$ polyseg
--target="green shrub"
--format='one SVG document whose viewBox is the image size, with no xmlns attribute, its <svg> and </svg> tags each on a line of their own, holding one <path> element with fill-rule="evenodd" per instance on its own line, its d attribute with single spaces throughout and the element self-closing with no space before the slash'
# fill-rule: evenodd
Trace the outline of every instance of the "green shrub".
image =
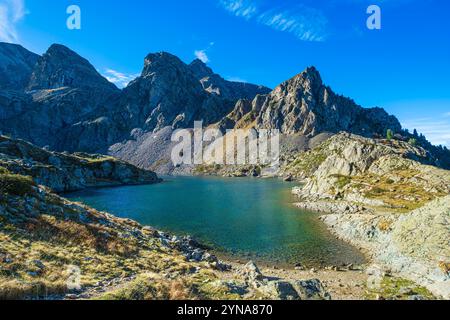
<svg viewBox="0 0 450 320">
<path fill-rule="evenodd" d="M 386 136 L 387 140 L 392 140 L 394 138 L 394 134 L 392 130 L 390 129 L 388 129 L 386 133 Z"/>
<path fill-rule="evenodd" d="M 411 138 L 410 140 L 409 138 L 409 144 L 413 145 L 411 146 L 416 146 L 417 144 L 417 140 L 415 138 Z"/>
<path fill-rule="evenodd" d="M 351 178 L 347 176 L 341 175 L 332 175 L 332 177 L 337 179 L 336 184 L 337 187 L 341 189 L 345 187 L 346 186 L 351 183 Z"/>
<path fill-rule="evenodd" d="M 12 174 L 6 173 L 8 174 L 0 174 L 0 192 L 15 195 L 22 196 L 33 193 L 33 187 L 35 184 L 31 177 L 27 176 L 18 175 Z"/>
</svg>

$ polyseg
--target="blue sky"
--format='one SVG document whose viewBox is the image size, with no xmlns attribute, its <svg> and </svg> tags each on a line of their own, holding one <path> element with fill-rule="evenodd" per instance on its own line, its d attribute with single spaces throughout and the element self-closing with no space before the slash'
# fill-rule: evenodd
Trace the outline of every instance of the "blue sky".
<svg viewBox="0 0 450 320">
<path fill-rule="evenodd" d="M 144 57 L 150 52 L 169 51 L 188 63 L 197 56 L 205 60 L 218 73 L 228 79 L 252 82 L 272 87 L 302 71 L 308 66 L 315 65 L 321 73 L 325 83 L 331 86 L 335 92 L 348 96 L 364 107 L 380 106 L 398 117 L 408 129 L 416 128 L 436 144 L 450 145 L 450 26 L 448 21 L 450 2 L 445 0 L 344 0 L 198 0 L 192 1 L 170 0 L 161 1 L 151 0 L 0 0 L 0 41 L 19 43 L 36 53 L 43 53 L 52 42 L 65 44 L 89 60 L 102 73 L 121 85 L 141 72 Z M 382 30 L 370 30 L 366 27 L 367 7 L 371 4 L 378 4 L 382 11 Z M 66 26 L 66 8 L 73 3 L 81 8 L 82 30 L 69 30 Z"/>
</svg>

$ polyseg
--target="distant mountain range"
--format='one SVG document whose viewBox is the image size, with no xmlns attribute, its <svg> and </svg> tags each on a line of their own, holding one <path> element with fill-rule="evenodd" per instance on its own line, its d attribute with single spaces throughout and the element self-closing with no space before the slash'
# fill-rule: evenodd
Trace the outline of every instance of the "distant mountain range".
<svg viewBox="0 0 450 320">
<path fill-rule="evenodd" d="M 450 167 L 450 154 L 446 148 L 432 146 L 423 136 L 413 135 L 402 129 L 398 120 L 380 108 L 364 109 L 350 99 L 336 94 L 324 84 L 318 71 L 311 67 L 272 90 L 263 86 L 227 81 L 198 59 L 187 65 L 174 55 L 164 52 L 149 54 L 145 59 L 142 74 L 121 91 L 97 72 L 89 62 L 65 46 L 54 44 L 40 57 L 19 45 L 0 43 L 0 132 L 10 135 L 56 151 L 110 153 L 132 161 L 140 142 L 149 141 L 141 138 L 160 131 L 192 127 L 194 121 L 203 120 L 205 126 L 214 125 L 222 129 L 247 127 L 279 129 L 284 135 L 296 135 L 311 137 L 324 132 L 335 133 L 345 131 L 368 137 L 385 136 L 388 128 L 397 134 L 399 139 L 413 139 L 427 149 L 440 167 Z M 135 145 L 130 149 L 122 146 Z"/>
</svg>

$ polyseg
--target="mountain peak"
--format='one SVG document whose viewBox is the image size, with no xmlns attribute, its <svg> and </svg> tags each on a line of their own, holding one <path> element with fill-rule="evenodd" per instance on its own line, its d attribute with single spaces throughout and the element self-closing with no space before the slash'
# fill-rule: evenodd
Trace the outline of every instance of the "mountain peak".
<svg viewBox="0 0 450 320">
<path fill-rule="evenodd" d="M 144 64 L 146 66 L 151 64 L 164 63 L 169 63 L 184 64 L 178 57 L 170 53 L 164 51 L 160 51 L 162 52 L 150 53 L 145 57 Z"/>
<path fill-rule="evenodd" d="M 311 66 L 307 68 L 297 76 L 307 81 L 317 88 L 322 87 L 323 83 L 321 76 L 319 72 L 314 66 Z"/>
<path fill-rule="evenodd" d="M 24 89 L 27 85 L 34 66 L 39 57 L 38 55 L 31 52 L 21 46 L 22 45 L 0 42 L 0 87 L 3 89 L 11 89 L 20 90 Z"/>
<path fill-rule="evenodd" d="M 117 88 L 98 73 L 94 67 L 85 59 L 64 45 L 58 44 L 52 44 L 43 56 L 39 58 L 34 68 L 28 88 L 29 90 L 52 89 L 63 87 L 93 87 L 111 90 L 117 90 Z"/>
<path fill-rule="evenodd" d="M 172 54 L 167 52 L 161 51 L 162 52 L 150 53 L 145 57 L 144 62 L 144 68 L 142 72 L 142 77 L 155 71 L 161 71 L 161 69 L 173 68 L 178 69 L 184 69 L 188 66 L 183 62 L 176 56 Z"/>
<path fill-rule="evenodd" d="M 294 92 L 299 90 L 302 92 L 306 90 L 316 95 L 323 86 L 322 78 L 318 70 L 314 66 L 310 66 L 300 73 L 288 80 L 280 84 L 275 90 L 277 92 L 283 92 L 287 91 L 290 92 Z"/>
<path fill-rule="evenodd" d="M 204 62 L 199 59 L 195 59 L 195 60 L 191 62 L 189 66 L 192 71 L 195 75 L 198 80 L 202 79 L 206 77 L 212 76 L 214 73 L 212 69 L 207 66 Z"/>
<path fill-rule="evenodd" d="M 78 54 L 67 47 L 61 44 L 54 43 L 47 49 L 47 53 L 54 53 L 59 52 L 64 53 L 68 53 L 72 55 L 74 55 L 73 54 L 78 56 Z"/>
</svg>

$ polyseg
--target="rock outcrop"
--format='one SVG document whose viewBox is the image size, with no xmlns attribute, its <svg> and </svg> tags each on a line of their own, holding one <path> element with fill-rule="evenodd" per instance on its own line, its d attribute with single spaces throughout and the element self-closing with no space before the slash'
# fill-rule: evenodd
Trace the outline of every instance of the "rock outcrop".
<svg viewBox="0 0 450 320">
<path fill-rule="evenodd" d="M 31 176 L 37 184 L 46 186 L 56 192 L 66 192 L 79 190 L 90 187 L 96 187 L 111 186 L 131 184 L 147 184 L 160 182 L 160 179 L 153 172 L 140 169 L 134 166 L 117 159 L 100 155 L 93 155 L 81 153 L 74 154 L 51 152 L 40 148 L 21 140 L 14 140 L 0 135 L 0 166 L 11 173 L 26 176 Z"/>
<path fill-rule="evenodd" d="M 383 207 L 400 211 L 414 209 L 437 197 L 444 196 L 450 192 L 450 171 L 436 168 L 428 164 L 434 163 L 433 157 L 425 150 L 405 142 L 371 139 L 345 133 L 340 133 L 327 140 L 319 146 L 308 152 L 301 154 L 283 169 L 285 173 L 293 176 L 306 178 L 304 187 L 297 189 L 297 194 L 306 199 L 322 199 L 353 202 L 370 207 Z"/>
<path fill-rule="evenodd" d="M 157 131 L 169 125 L 174 129 L 192 127 L 195 121 L 204 120 L 206 124 L 216 121 L 226 114 L 232 107 L 232 103 L 224 101 L 206 92 L 189 67 L 178 58 L 166 52 L 149 54 L 145 59 L 142 75 L 129 84 L 124 90 L 124 109 L 130 111 L 131 128 L 141 128 L 147 131 Z"/>
<path fill-rule="evenodd" d="M 331 230 L 341 238 L 357 246 L 365 249 L 370 255 L 372 259 L 384 273 L 389 273 L 413 281 L 429 290 L 438 297 L 450 299 L 450 248 L 449 244 L 450 234 L 450 195 L 430 202 L 424 206 L 413 211 L 402 215 L 383 214 L 353 215 L 330 214 L 322 217 L 323 221 L 329 226 Z"/>
</svg>

